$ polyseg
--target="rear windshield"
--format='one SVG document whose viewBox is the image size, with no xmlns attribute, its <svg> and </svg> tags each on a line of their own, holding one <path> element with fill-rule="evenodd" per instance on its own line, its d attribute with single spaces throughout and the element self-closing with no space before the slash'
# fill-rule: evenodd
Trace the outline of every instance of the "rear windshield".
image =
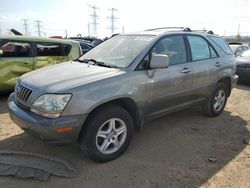
<svg viewBox="0 0 250 188">
<path fill-rule="evenodd" d="M 48 43 L 37 43 L 37 56 L 68 56 L 69 53 L 71 49 L 71 46 L 67 44 Z"/>
<path fill-rule="evenodd" d="M 215 36 L 208 36 L 213 42 L 227 54 L 231 55 L 233 54 L 231 49 L 223 38 Z"/>
</svg>

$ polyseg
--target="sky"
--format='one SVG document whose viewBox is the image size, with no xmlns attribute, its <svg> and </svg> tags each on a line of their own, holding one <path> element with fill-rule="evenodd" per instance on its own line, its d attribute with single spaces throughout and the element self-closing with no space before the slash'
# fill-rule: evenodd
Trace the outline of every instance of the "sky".
<svg viewBox="0 0 250 188">
<path fill-rule="evenodd" d="M 89 7 L 95 5 L 97 8 L 98 21 L 97 30 L 97 36 L 102 38 L 111 35 L 110 27 L 111 23 L 108 18 L 111 14 L 110 8 L 118 9 L 115 13 L 116 20 L 115 23 L 116 28 L 115 33 L 140 31 L 151 28 L 174 26 L 190 27 L 192 29 L 204 29 L 211 30 L 220 35 L 236 35 L 239 27 L 240 35 L 250 35 L 250 0 L 152 0 L 143 1 L 127 0 L 39 0 L 0 0 L 0 34 L 9 34 L 9 28 L 15 28 L 24 34 L 24 25 L 22 19 L 28 19 L 28 30 L 30 35 L 36 36 L 38 35 L 35 21 L 41 21 L 41 26 L 42 36 L 64 35 L 73 36 L 79 35 L 88 36 L 88 23 L 94 22 L 91 17 L 93 10 Z M 90 34 L 94 35 L 93 25 L 90 23 Z"/>
</svg>

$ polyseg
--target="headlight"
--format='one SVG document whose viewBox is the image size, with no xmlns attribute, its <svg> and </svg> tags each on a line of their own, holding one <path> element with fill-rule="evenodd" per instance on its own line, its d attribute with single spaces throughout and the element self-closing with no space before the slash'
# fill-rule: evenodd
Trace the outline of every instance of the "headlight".
<svg viewBox="0 0 250 188">
<path fill-rule="evenodd" d="M 71 94 L 44 94 L 35 100 L 33 104 L 32 103 L 31 111 L 37 114 L 44 116 L 44 117 L 53 118 L 59 117 L 62 112 L 69 101 L 71 97 Z"/>
</svg>

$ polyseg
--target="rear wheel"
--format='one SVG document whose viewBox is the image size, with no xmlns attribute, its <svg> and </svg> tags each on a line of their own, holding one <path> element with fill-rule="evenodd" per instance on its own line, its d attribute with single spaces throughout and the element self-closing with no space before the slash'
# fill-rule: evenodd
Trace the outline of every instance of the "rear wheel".
<svg viewBox="0 0 250 188">
<path fill-rule="evenodd" d="M 227 97 L 228 95 L 227 90 L 228 92 L 226 85 L 223 83 L 218 83 L 215 88 L 215 89 L 213 93 L 209 99 L 203 106 L 203 110 L 204 114 L 208 116 L 213 117 L 220 115 L 224 109 L 227 101 Z"/>
<path fill-rule="evenodd" d="M 84 134 L 84 138 L 80 145 L 84 145 L 87 149 L 87 152 L 90 158 L 98 162 L 106 162 L 115 159 L 121 155 L 126 149 L 130 143 L 132 139 L 133 131 L 133 120 L 129 113 L 124 109 L 119 106 L 113 105 L 109 105 L 99 109 L 93 113 L 87 122 L 87 128 Z"/>
</svg>

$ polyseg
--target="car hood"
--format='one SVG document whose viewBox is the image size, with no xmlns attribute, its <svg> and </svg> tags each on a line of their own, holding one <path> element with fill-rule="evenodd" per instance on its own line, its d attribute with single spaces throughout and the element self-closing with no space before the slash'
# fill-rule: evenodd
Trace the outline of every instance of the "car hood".
<svg viewBox="0 0 250 188">
<path fill-rule="evenodd" d="M 125 73 L 119 69 L 110 68 L 93 65 L 71 61 L 52 66 L 33 71 L 22 76 L 21 78 L 21 82 L 26 85 L 34 89 L 45 90 L 48 92 L 55 92 L 65 90 L 84 84 L 92 82 L 110 77 Z"/>
</svg>

